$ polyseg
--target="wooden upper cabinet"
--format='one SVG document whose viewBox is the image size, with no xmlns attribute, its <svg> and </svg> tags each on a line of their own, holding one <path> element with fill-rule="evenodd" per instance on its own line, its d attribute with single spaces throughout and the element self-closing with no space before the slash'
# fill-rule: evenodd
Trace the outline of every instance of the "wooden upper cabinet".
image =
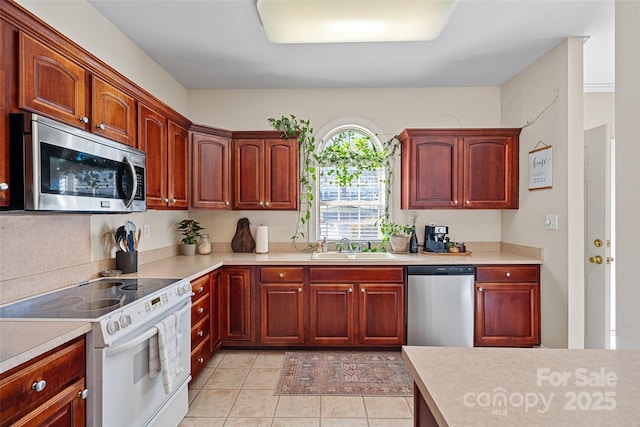
<svg viewBox="0 0 640 427">
<path fill-rule="evenodd" d="M 449 208 L 480 209 L 518 209 L 519 158 L 519 129 L 409 129 L 402 132 L 400 137 L 402 145 L 401 209 L 444 209 Z"/>
<path fill-rule="evenodd" d="M 92 82 L 92 96 L 91 131 L 116 141 L 135 147 L 136 145 L 136 104 L 135 99 L 127 94 L 93 75 Z"/>
<path fill-rule="evenodd" d="M 167 147 L 168 158 L 167 162 L 168 168 L 167 180 L 168 196 L 168 206 L 172 208 L 178 208 L 187 209 L 189 206 L 189 156 L 188 131 L 170 120 L 168 123 L 168 149 Z"/>
<path fill-rule="evenodd" d="M 88 122 L 87 105 L 87 76 L 84 68 L 68 58 L 24 33 L 20 32 L 19 37 L 19 70 L 18 107 L 35 112 L 39 112 L 60 120 L 70 125 L 85 129 Z"/>
<path fill-rule="evenodd" d="M 229 138 L 197 132 L 192 132 L 192 189 L 191 202 L 193 208 L 220 209 L 231 209 L 230 195 L 231 159 L 230 147 L 231 143 Z"/>
<path fill-rule="evenodd" d="M 167 187 L 167 176 L 168 172 L 167 163 L 167 129 L 168 125 L 167 120 L 164 116 L 152 109 L 142 104 L 139 104 L 138 121 L 138 148 L 146 152 L 146 186 L 147 208 L 161 208 L 166 207 L 168 202 Z"/>
<path fill-rule="evenodd" d="M 273 209 L 278 210 L 296 210 L 298 206 L 298 145 L 295 139 L 266 139 L 258 137 L 254 138 L 239 138 L 233 140 L 233 208 L 248 210 Z"/>
</svg>

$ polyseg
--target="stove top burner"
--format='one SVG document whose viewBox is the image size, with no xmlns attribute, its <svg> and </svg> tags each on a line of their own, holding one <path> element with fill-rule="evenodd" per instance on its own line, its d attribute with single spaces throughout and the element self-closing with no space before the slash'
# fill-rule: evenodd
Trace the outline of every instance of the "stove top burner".
<svg viewBox="0 0 640 427">
<path fill-rule="evenodd" d="M 33 318 L 66 319 L 87 319 L 94 320 L 114 310 L 118 309 L 156 292 L 179 281 L 179 279 L 146 279 L 142 278 L 118 279 L 105 278 L 92 281 L 13 303 L 0 308 L 0 318 Z"/>
</svg>

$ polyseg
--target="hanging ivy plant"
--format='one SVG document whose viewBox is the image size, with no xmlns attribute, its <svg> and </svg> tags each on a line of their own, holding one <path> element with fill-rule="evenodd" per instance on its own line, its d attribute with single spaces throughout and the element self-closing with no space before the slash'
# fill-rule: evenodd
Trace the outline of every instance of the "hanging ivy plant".
<svg viewBox="0 0 640 427">
<path fill-rule="evenodd" d="M 330 183 L 343 187 L 351 186 L 365 171 L 373 171 L 383 168 L 386 172 L 383 180 L 385 187 L 385 212 L 382 219 L 388 222 L 389 216 L 388 212 L 393 174 L 393 167 L 394 161 L 400 151 L 400 143 L 397 135 L 382 143 L 378 150 L 367 136 L 347 132 L 339 134 L 323 147 L 322 151 L 318 153 L 316 141 L 309 120 L 299 119 L 293 115 L 277 118 L 269 118 L 268 122 L 275 129 L 283 132 L 282 138 L 297 138 L 301 155 L 300 186 L 300 206 L 296 231 L 291 237 L 294 246 L 299 239 L 305 237 L 304 230 L 305 226 L 310 219 L 313 206 L 314 194 L 314 185 L 318 177 L 318 168 L 330 179 Z M 310 244 L 304 248 L 313 248 L 318 245 Z"/>
</svg>

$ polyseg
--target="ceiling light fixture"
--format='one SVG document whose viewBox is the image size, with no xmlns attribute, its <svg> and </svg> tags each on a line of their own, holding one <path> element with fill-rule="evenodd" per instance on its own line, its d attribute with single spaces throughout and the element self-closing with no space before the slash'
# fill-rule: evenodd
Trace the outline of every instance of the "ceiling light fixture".
<svg viewBox="0 0 640 427">
<path fill-rule="evenodd" d="M 419 41 L 433 40 L 439 36 L 457 5 L 458 0 L 257 0 L 257 7 L 268 39 L 274 43 L 324 43 L 357 42 Z"/>
</svg>

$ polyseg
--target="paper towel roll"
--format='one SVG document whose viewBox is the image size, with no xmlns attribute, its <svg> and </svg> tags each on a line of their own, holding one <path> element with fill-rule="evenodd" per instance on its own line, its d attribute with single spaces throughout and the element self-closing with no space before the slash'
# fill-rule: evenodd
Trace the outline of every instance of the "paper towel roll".
<svg viewBox="0 0 640 427">
<path fill-rule="evenodd" d="M 256 235 L 256 247 L 255 252 L 259 254 L 262 253 L 268 253 L 268 227 L 263 225 L 257 226 Z"/>
</svg>

